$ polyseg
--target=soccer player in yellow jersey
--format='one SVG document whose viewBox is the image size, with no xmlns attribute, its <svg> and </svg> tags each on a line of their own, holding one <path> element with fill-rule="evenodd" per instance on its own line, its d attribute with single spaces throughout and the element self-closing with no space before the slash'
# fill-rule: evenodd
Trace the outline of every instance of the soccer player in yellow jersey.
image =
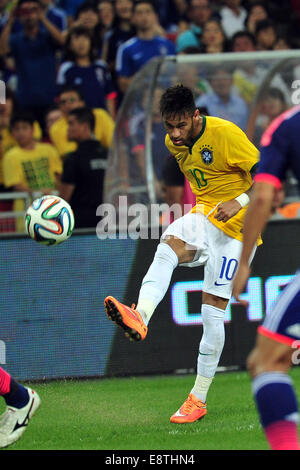
<svg viewBox="0 0 300 470">
<path fill-rule="evenodd" d="M 206 397 L 218 365 L 225 341 L 224 322 L 225 310 L 232 293 L 232 281 L 237 268 L 242 245 L 242 230 L 245 207 L 249 201 L 248 194 L 252 185 L 252 175 L 258 161 L 259 155 L 258 151 L 239 128 L 232 123 L 218 118 L 201 116 L 195 105 L 191 90 L 181 85 L 177 85 L 167 89 L 162 96 L 160 103 L 160 109 L 166 130 L 166 146 L 176 159 L 181 170 L 189 181 L 196 198 L 196 206 L 187 214 L 171 223 L 162 236 L 152 263 L 142 282 L 137 307 L 129 308 L 111 296 L 107 297 L 104 302 L 108 317 L 122 327 L 129 338 L 136 340 L 144 339 L 148 330 L 147 326 L 156 308 L 168 289 L 173 271 L 178 264 L 192 267 L 204 265 L 204 279 L 201 310 L 203 325 L 203 333 L 200 343 L 195 384 L 186 400 L 176 413 L 171 416 L 170 421 L 174 423 L 191 423 L 206 415 Z"/>
</svg>

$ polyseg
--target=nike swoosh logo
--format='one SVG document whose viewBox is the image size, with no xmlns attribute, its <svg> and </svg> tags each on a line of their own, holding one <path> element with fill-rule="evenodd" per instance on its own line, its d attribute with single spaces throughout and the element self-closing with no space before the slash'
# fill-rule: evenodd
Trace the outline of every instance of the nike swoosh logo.
<svg viewBox="0 0 300 470">
<path fill-rule="evenodd" d="M 31 412 L 34 403 L 34 399 L 33 398 L 31 405 L 25 418 L 22 423 L 19 423 L 19 421 L 17 421 L 13 430 L 13 432 L 22 427 L 24 427 L 28 425 L 30 412 Z"/>
<path fill-rule="evenodd" d="M 211 353 L 201 353 L 199 350 L 199 355 L 201 355 L 208 356 L 213 354 Z"/>
<path fill-rule="evenodd" d="M 152 280 L 154 281 L 151 280 L 148 280 L 148 281 L 143 282 L 142 285 L 143 286 L 148 283 L 152 283 L 157 281 Z"/>
<path fill-rule="evenodd" d="M 174 415 L 174 416 L 178 416 L 183 417 L 187 415 L 181 413 L 179 409 Z"/>
<path fill-rule="evenodd" d="M 230 284 L 228 283 L 219 283 L 215 282 L 214 284 L 217 286 L 222 286 Z"/>
</svg>

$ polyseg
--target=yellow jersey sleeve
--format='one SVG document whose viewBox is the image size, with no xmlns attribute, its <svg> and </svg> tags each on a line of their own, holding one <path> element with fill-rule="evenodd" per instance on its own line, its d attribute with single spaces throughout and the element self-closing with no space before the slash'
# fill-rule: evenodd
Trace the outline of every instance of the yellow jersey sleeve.
<svg viewBox="0 0 300 470">
<path fill-rule="evenodd" d="M 247 173 L 251 173 L 252 168 L 258 163 L 259 157 L 259 152 L 257 148 L 251 143 L 244 132 L 233 124 L 232 125 L 224 128 L 224 139 L 230 141 L 230 147 L 227 153 L 227 163 L 231 168 L 235 168 L 240 169 Z"/>
</svg>

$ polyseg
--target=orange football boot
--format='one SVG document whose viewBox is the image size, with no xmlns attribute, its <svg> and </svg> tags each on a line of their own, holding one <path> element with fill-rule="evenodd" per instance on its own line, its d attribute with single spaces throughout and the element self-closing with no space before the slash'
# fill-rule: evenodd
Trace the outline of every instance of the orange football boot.
<svg viewBox="0 0 300 470">
<path fill-rule="evenodd" d="M 191 393 L 190 393 L 187 399 L 176 413 L 171 416 L 170 422 L 175 423 L 191 423 L 196 421 L 202 418 L 206 415 L 207 411 L 206 407 L 206 403 L 202 403 L 202 401 L 198 399 Z"/>
<path fill-rule="evenodd" d="M 111 320 L 119 326 L 125 331 L 125 335 L 132 341 L 139 341 L 144 340 L 147 334 L 148 329 L 143 320 L 139 312 L 135 308 L 134 303 L 131 308 L 119 302 L 118 300 L 111 296 L 107 296 L 104 301 L 104 304 L 107 316 Z"/>
</svg>

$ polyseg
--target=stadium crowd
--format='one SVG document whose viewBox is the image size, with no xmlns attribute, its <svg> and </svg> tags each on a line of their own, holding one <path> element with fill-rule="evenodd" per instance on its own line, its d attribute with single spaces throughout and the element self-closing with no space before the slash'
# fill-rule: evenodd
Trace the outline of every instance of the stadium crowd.
<svg viewBox="0 0 300 470">
<path fill-rule="evenodd" d="M 124 96 L 135 74 L 154 57 L 165 55 L 300 49 L 300 4 L 295 0 L 280 1 L 226 0 L 142 0 L 88 0 L 58 0 L 54 3 L 49 0 L 0 0 L 0 79 L 6 83 L 6 103 L 0 104 L 0 192 L 17 191 L 48 193 L 63 186 L 63 194 L 73 207 L 78 227 L 95 226 L 95 217 L 76 217 L 85 210 L 90 201 L 89 213 L 93 213 L 102 200 L 101 188 L 117 114 Z M 245 130 L 247 119 L 247 108 L 251 99 L 246 90 L 241 90 L 240 96 L 232 95 L 232 75 L 225 76 L 228 71 L 219 69 L 211 76 L 209 92 L 199 91 L 196 104 L 210 114 L 231 120 Z M 255 141 L 269 123 L 287 107 L 285 83 L 277 83 L 264 98 L 265 118 L 249 131 Z M 0 231 L 16 231 L 14 218 L 0 219 Z M 17 201 L 0 200 L 0 211 L 17 210 Z M 238 70 L 234 78 L 238 85 Z M 83 158 L 89 148 L 89 158 Z M 161 158 L 157 157 L 157 165 L 161 165 Z M 81 107 L 83 112 L 72 112 Z M 161 166 L 157 173 L 164 174 Z M 162 133 L 158 122 L 158 132 Z"/>
</svg>

